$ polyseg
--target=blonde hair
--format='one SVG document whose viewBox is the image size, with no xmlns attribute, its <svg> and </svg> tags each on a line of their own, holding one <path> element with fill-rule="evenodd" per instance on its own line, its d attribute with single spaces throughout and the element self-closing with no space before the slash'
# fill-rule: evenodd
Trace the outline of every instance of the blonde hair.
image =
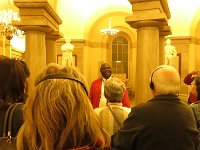
<svg viewBox="0 0 200 150">
<path fill-rule="evenodd" d="M 155 73 L 154 71 L 152 78 L 152 81 L 154 85 L 154 88 L 157 93 L 161 95 L 174 94 L 178 94 L 180 89 L 180 76 L 178 72 L 173 66 L 167 65 L 162 65 L 155 69 Z"/>
<path fill-rule="evenodd" d="M 87 145 L 92 147 L 100 141 L 101 145 L 98 147 L 104 148 L 108 141 L 108 135 L 103 129 L 100 125 L 99 121 L 96 115 L 94 114 L 92 106 L 88 97 L 83 87 L 83 85 L 76 81 L 68 79 L 49 79 L 38 83 L 42 78 L 50 74 L 67 74 L 72 76 L 84 82 L 84 77 L 75 68 L 68 66 L 64 68 L 54 64 L 49 64 L 45 69 L 38 77 L 36 80 L 37 85 L 25 104 L 24 111 L 25 121 L 17 136 L 17 150 L 61 150 L 66 149 L 75 148 Z"/>
</svg>

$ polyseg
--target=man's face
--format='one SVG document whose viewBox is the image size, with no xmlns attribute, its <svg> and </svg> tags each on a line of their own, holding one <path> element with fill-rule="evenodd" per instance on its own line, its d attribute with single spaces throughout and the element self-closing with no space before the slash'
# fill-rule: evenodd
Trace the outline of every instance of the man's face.
<svg viewBox="0 0 200 150">
<path fill-rule="evenodd" d="M 100 69 L 101 74 L 103 78 L 107 79 L 111 76 L 112 70 L 111 66 L 108 64 L 102 64 L 101 68 Z"/>
</svg>

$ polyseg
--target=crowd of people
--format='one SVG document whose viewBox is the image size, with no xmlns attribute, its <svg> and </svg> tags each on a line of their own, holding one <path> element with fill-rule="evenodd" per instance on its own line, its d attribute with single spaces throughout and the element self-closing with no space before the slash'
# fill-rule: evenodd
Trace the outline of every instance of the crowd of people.
<svg viewBox="0 0 200 150">
<path fill-rule="evenodd" d="M 4 56 L 0 56 L 0 137 L 2 137 L 5 112 L 12 103 L 22 103 L 21 107 L 15 111 L 13 118 L 12 132 L 12 136 L 16 136 L 17 142 L 17 150 L 90 150 L 100 149 L 139 150 L 200 150 L 200 90 L 200 78 L 199 71 L 194 71 L 188 74 L 183 82 L 192 87 L 188 99 L 188 104 L 182 102 L 179 97 L 180 85 L 181 82 L 179 73 L 173 66 L 167 65 L 158 66 L 152 73 L 150 77 L 150 88 L 152 92 L 153 98 L 144 103 L 138 105 L 131 108 L 128 92 L 124 83 L 121 79 L 112 76 L 112 68 L 110 64 L 104 63 L 100 66 L 101 77 L 93 81 L 88 93 L 88 86 L 85 78 L 74 66 L 63 66 L 53 63 L 48 64 L 38 76 L 35 80 L 35 86 L 28 96 L 28 88 L 27 79 L 31 74 L 25 61 L 17 60 Z"/>
</svg>

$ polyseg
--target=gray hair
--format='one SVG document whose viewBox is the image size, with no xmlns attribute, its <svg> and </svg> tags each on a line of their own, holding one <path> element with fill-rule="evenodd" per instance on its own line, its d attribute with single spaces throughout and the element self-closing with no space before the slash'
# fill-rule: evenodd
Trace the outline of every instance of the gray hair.
<svg viewBox="0 0 200 150">
<path fill-rule="evenodd" d="M 178 94 L 180 89 L 180 76 L 178 72 L 175 67 L 168 65 L 162 65 L 161 67 L 160 65 L 154 73 L 152 78 L 152 82 L 154 83 L 155 90 L 158 94 L 162 95 L 173 94 Z"/>
<path fill-rule="evenodd" d="M 123 98 L 124 94 L 126 88 L 124 82 L 120 79 L 116 77 L 113 77 L 105 81 L 104 89 L 105 93 L 109 98 L 109 100 L 107 101 L 112 102 L 121 102 L 122 98 Z"/>
</svg>

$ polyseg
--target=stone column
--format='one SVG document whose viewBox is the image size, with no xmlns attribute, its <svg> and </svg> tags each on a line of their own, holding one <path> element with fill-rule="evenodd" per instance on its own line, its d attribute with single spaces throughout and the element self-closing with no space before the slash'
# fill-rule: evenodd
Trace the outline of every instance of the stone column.
<svg viewBox="0 0 200 150">
<path fill-rule="evenodd" d="M 24 54 L 25 60 L 29 68 L 30 72 L 30 76 L 28 79 L 29 88 L 29 92 L 33 89 L 35 81 L 35 79 L 37 76 L 46 65 L 46 53 L 45 38 L 45 33 L 40 31 L 26 31 L 26 50 Z M 41 41 L 40 43 L 37 41 Z"/>
<path fill-rule="evenodd" d="M 25 31 L 26 39 L 26 48 L 24 56 L 25 56 L 25 60 L 30 70 L 30 76 L 28 79 L 29 88 L 29 92 L 31 92 L 34 86 L 34 83 L 37 75 L 43 70 L 46 65 L 47 61 L 52 61 L 56 62 L 55 59 L 54 42 L 50 42 L 48 41 L 46 42 L 46 38 L 48 39 L 49 35 L 55 35 L 55 33 L 59 33 L 59 26 L 62 22 L 61 20 L 56 13 L 49 4 L 47 0 L 14 0 L 14 2 L 15 6 L 19 8 L 19 12 L 21 20 L 20 22 L 16 22 L 16 26 L 21 30 Z M 46 49 L 46 43 L 51 44 L 53 51 L 48 50 L 48 56 L 49 56 L 51 52 L 52 52 L 52 58 L 48 57 L 48 59 L 47 58 L 47 53 L 46 51 L 48 47 Z"/>
<path fill-rule="evenodd" d="M 71 42 L 70 43 L 74 45 L 73 54 L 77 56 L 78 61 L 77 66 L 76 66 L 83 75 L 87 78 L 88 78 L 87 74 L 88 74 L 87 70 L 83 68 L 87 68 L 83 66 L 89 66 L 88 62 L 89 63 L 90 63 L 86 57 L 85 54 L 86 56 L 86 49 L 88 48 L 85 48 L 87 45 L 86 41 L 81 39 L 79 41 L 79 39 L 77 40 L 71 40 Z"/>
<path fill-rule="evenodd" d="M 47 35 L 46 38 L 46 64 L 53 63 L 57 63 L 57 53 L 56 44 L 56 40 L 61 38 L 61 36 L 62 38 L 61 33 L 54 33 L 56 34 Z"/>
<path fill-rule="evenodd" d="M 160 40 L 159 45 L 159 65 L 164 65 L 165 63 L 165 53 L 164 49 L 165 41 L 165 36 L 159 36 L 159 42 Z"/>
<path fill-rule="evenodd" d="M 56 49 L 55 40 L 51 39 L 46 39 L 46 64 L 52 63 L 56 63 L 57 61 L 57 54 Z"/>
<path fill-rule="evenodd" d="M 143 100 L 144 101 L 148 99 L 152 96 L 150 90 L 148 86 L 149 84 L 149 79 L 150 81 L 149 75 L 151 74 L 151 70 L 153 70 L 159 63 L 159 44 L 158 46 L 159 40 L 159 29 L 156 27 L 150 27 L 146 26 L 148 27 L 142 27 L 137 29 L 137 40 L 138 40 L 137 44 L 137 48 L 136 71 L 136 86 L 135 90 L 136 94 L 135 93 L 136 104 L 140 102 L 139 101 Z"/>
<path fill-rule="evenodd" d="M 153 96 L 149 87 L 150 80 L 151 74 L 156 67 L 159 66 L 159 57 L 160 59 L 159 52 L 159 33 L 160 29 L 167 25 L 167 20 L 170 16 L 170 15 L 166 0 L 130 0 L 128 1 L 132 4 L 132 8 L 133 14 L 134 15 L 126 17 L 126 22 L 132 27 L 137 29 L 137 47 L 136 70 L 136 76 L 135 99 L 135 103 L 136 105 L 140 103 L 144 102 L 148 100 Z"/>
</svg>

